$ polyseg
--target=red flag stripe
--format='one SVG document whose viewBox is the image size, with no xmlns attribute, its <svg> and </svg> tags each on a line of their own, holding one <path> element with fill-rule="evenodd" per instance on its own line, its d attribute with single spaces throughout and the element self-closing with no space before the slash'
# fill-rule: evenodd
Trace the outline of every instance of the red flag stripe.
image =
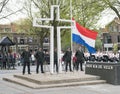
<svg viewBox="0 0 120 94">
<path fill-rule="evenodd" d="M 80 33 L 85 36 L 95 40 L 97 36 L 98 33 L 96 32 L 85 28 L 78 23 L 76 21 L 76 26 L 79 32 Z"/>
</svg>

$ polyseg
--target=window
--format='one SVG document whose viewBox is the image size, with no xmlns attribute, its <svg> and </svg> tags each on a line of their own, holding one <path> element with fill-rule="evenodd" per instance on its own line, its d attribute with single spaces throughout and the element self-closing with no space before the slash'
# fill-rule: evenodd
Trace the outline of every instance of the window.
<svg viewBox="0 0 120 94">
<path fill-rule="evenodd" d="M 117 24 L 116 28 L 116 32 L 119 32 L 119 26 Z"/>
<path fill-rule="evenodd" d="M 114 48 L 110 47 L 109 46 L 108 51 L 112 51 L 113 49 Z"/>
<path fill-rule="evenodd" d="M 24 44 L 24 39 L 20 39 L 20 44 Z"/>
<path fill-rule="evenodd" d="M 32 43 L 33 42 L 33 38 L 31 37 L 29 37 L 29 41 L 28 39 L 29 43 Z"/>
<path fill-rule="evenodd" d="M 0 28 L 0 32 L 4 32 L 4 29 L 2 28 Z"/>
<path fill-rule="evenodd" d="M 107 51 L 107 48 L 104 48 L 104 51 Z"/>
<path fill-rule="evenodd" d="M 105 39 L 104 43 L 112 43 L 112 40 L 110 35 L 109 35 L 105 37 Z"/>
<path fill-rule="evenodd" d="M 44 43 L 49 43 L 49 39 L 47 38 L 45 38 L 44 41 Z"/>
<path fill-rule="evenodd" d="M 118 47 L 118 50 L 120 50 L 120 47 Z"/>
<path fill-rule="evenodd" d="M 5 32 L 11 32 L 11 28 L 5 28 Z"/>
<path fill-rule="evenodd" d="M 108 43 L 112 43 L 111 36 L 107 36 L 107 41 Z"/>
<path fill-rule="evenodd" d="M 120 42 L 120 35 L 117 36 L 117 41 Z"/>
<path fill-rule="evenodd" d="M 113 27 L 111 25 L 109 28 L 109 31 L 113 31 Z"/>
<path fill-rule="evenodd" d="M 16 44 L 18 42 L 17 38 L 18 37 L 14 36 L 13 40 Z"/>
</svg>

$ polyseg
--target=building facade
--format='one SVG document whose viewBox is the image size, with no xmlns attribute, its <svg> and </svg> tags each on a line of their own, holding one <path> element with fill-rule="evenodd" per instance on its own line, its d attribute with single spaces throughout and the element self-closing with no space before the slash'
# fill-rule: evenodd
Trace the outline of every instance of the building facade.
<svg viewBox="0 0 120 94">
<path fill-rule="evenodd" d="M 34 50 L 38 49 L 38 48 L 40 45 L 40 38 L 36 35 L 30 35 L 26 33 L 20 33 L 16 32 L 16 28 L 14 24 L 7 24 L 5 25 L 0 25 L 0 39 L 5 36 L 7 36 L 16 44 L 13 46 L 11 46 L 11 49 L 15 52 L 20 52 L 26 47 L 24 46 L 29 46 L 30 50 Z M 49 48 L 49 38 L 45 38 L 43 42 L 43 48 L 44 50 L 48 50 Z"/>
<path fill-rule="evenodd" d="M 117 45 L 117 50 L 120 50 L 120 20 L 117 18 L 115 18 L 112 22 L 103 29 L 100 30 L 104 33 L 102 33 L 102 37 L 103 51 L 113 51 L 115 45 Z"/>
</svg>

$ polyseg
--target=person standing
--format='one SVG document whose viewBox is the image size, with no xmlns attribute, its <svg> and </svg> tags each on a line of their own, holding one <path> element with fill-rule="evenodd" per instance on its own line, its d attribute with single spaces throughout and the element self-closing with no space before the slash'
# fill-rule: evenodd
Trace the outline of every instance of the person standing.
<svg viewBox="0 0 120 94">
<path fill-rule="evenodd" d="M 13 55 L 13 64 L 12 62 L 13 66 L 13 69 L 15 69 L 16 57 L 16 53 L 15 52 L 11 55 Z"/>
<path fill-rule="evenodd" d="M 2 68 L 5 69 L 6 69 L 7 65 L 7 54 L 5 53 L 3 53 L 3 61 L 2 59 L 3 64 Z"/>
<path fill-rule="evenodd" d="M 28 46 L 24 49 L 26 50 L 22 52 L 24 53 L 21 54 L 21 56 L 23 59 L 23 76 L 25 73 L 25 69 L 27 64 L 28 70 L 28 74 L 32 74 L 30 72 L 30 60 L 31 54 L 30 54 Z"/>
<path fill-rule="evenodd" d="M 76 63 L 77 59 L 75 55 L 73 57 L 73 70 L 76 70 Z"/>
<path fill-rule="evenodd" d="M 43 50 L 42 52 L 42 48 L 38 48 L 40 49 L 36 52 L 35 57 L 37 61 L 36 73 L 38 74 L 39 72 L 39 65 L 41 65 L 41 73 L 44 73 L 43 68 L 44 55 Z"/>
<path fill-rule="evenodd" d="M 35 65 L 35 59 L 36 61 L 35 56 L 35 51 L 32 51 L 31 58 L 32 65 Z"/>
<path fill-rule="evenodd" d="M 77 72 L 79 69 L 79 63 L 80 65 L 81 71 L 83 71 L 83 67 L 84 59 L 84 54 L 81 48 L 81 47 L 76 51 L 75 55 L 77 59 L 76 63 L 77 65 L 76 70 L 77 68 Z"/>
<path fill-rule="evenodd" d="M 8 69 L 12 69 L 11 68 L 12 65 L 14 70 L 13 58 L 13 57 L 12 53 L 8 53 Z"/>
<path fill-rule="evenodd" d="M 58 74 L 58 60 L 57 49 L 55 47 L 54 54 L 54 67 L 56 67 L 56 71 Z"/>
<path fill-rule="evenodd" d="M 1 51 L 0 52 L 0 62 L 1 70 L 3 67 L 3 55 Z"/>
<path fill-rule="evenodd" d="M 65 70 L 67 73 L 68 66 L 69 64 L 69 68 L 70 72 L 72 72 L 71 65 L 71 57 L 72 53 L 70 49 L 71 48 L 68 48 L 63 57 L 64 57 L 65 65 Z"/>
</svg>

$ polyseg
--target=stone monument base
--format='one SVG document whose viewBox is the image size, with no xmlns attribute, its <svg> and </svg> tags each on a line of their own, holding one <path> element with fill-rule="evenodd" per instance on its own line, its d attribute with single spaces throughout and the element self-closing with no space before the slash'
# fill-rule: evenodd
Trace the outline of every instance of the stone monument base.
<svg viewBox="0 0 120 94">
<path fill-rule="evenodd" d="M 22 85 L 28 87 L 36 89 L 49 88 L 60 87 L 73 86 L 84 85 L 97 84 L 101 84 L 107 82 L 104 80 L 100 80 L 100 77 L 98 76 L 89 75 L 85 75 L 85 73 L 83 72 L 68 72 L 66 73 L 57 74 L 53 74 L 51 75 L 50 73 L 40 74 L 42 73 L 38 74 L 32 73 L 32 75 L 24 74 L 26 75 L 18 74 L 17 74 L 12 77 L 7 77 L 3 78 L 3 80 L 11 82 Z"/>
<path fill-rule="evenodd" d="M 91 62 L 87 62 L 85 68 L 85 74 L 88 74 L 100 76 L 100 78 L 107 81 L 107 83 L 109 83 L 115 85 L 120 85 L 120 63 L 115 63 L 101 62 L 93 62 L 95 63 Z"/>
</svg>

